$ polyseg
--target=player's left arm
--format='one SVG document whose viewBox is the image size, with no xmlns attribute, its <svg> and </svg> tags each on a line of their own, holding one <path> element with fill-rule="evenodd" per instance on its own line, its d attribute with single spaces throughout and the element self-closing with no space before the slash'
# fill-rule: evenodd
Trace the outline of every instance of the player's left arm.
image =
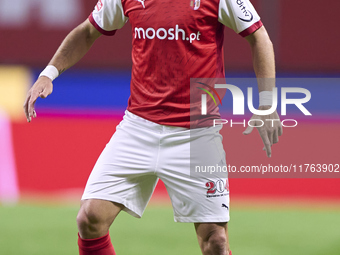
<svg viewBox="0 0 340 255">
<path fill-rule="evenodd" d="M 254 69 L 257 79 L 259 92 L 270 91 L 275 87 L 275 61 L 273 45 L 265 28 L 263 26 L 245 38 L 249 42 L 251 49 Z M 279 141 L 278 137 L 282 135 L 282 126 L 276 111 L 271 114 L 262 116 L 253 114 L 252 119 L 259 119 L 263 121 L 264 125 L 257 128 L 261 137 L 268 157 L 271 157 L 272 152 L 271 150 L 271 146 Z M 243 134 L 247 135 L 251 133 L 254 127 L 248 126 Z M 267 110 L 271 108 L 271 105 L 262 105 L 257 109 L 262 110 Z M 252 123 L 253 126 L 259 126 L 263 123 L 254 121 Z M 269 120 L 277 120 L 275 121 L 267 121 Z"/>
</svg>

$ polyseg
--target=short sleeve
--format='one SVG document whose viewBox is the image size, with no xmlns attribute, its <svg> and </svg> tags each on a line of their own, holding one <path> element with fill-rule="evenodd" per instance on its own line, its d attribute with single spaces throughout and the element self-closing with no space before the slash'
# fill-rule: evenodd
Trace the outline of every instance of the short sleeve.
<svg viewBox="0 0 340 255">
<path fill-rule="evenodd" d="M 128 19 L 124 14 L 124 10 L 123 9 L 121 0 L 99 0 L 93 11 L 89 17 L 91 24 L 100 32 L 105 35 L 114 35 L 117 29 L 122 28 Z"/>
<path fill-rule="evenodd" d="M 218 18 L 219 22 L 232 29 L 237 33 L 244 37 L 250 35 L 258 29 L 263 25 L 258 14 L 253 6 L 249 0 L 220 0 L 219 5 L 219 9 Z"/>
</svg>

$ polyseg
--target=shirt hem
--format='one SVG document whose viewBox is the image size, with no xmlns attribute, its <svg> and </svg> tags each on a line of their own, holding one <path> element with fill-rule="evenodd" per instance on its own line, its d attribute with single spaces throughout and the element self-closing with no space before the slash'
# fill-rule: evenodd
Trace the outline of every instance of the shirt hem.
<svg viewBox="0 0 340 255">
<path fill-rule="evenodd" d="M 102 34 L 108 36 L 113 36 L 116 32 L 116 30 L 108 31 L 102 29 L 96 22 L 93 17 L 93 13 L 91 13 L 88 18 L 91 24 Z"/>
<path fill-rule="evenodd" d="M 263 24 L 261 20 L 259 20 L 259 21 L 253 24 L 253 25 L 239 33 L 242 37 L 245 37 L 250 35 L 256 31 L 263 26 Z"/>
<path fill-rule="evenodd" d="M 175 222 L 192 223 L 216 223 L 229 222 L 230 218 L 229 216 L 221 217 L 189 217 L 176 217 L 175 215 L 174 220 Z"/>
</svg>

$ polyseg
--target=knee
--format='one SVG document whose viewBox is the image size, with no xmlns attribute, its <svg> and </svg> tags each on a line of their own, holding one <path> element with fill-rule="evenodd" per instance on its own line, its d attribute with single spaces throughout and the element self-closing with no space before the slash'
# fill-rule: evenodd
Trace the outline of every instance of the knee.
<svg viewBox="0 0 340 255">
<path fill-rule="evenodd" d="M 97 212 L 89 206 L 83 205 L 82 205 L 78 213 L 77 218 L 77 223 L 79 230 L 81 230 L 87 228 L 95 228 L 97 224 L 99 226 L 102 220 L 98 212 Z"/>
<path fill-rule="evenodd" d="M 221 232 L 214 232 L 207 238 L 203 244 L 202 250 L 204 255 L 216 254 L 221 255 L 228 255 L 229 253 L 227 242 L 227 238 L 225 233 Z"/>
<path fill-rule="evenodd" d="M 82 238 L 90 239 L 92 238 L 96 238 L 104 235 L 107 233 L 111 223 L 108 219 L 104 218 L 104 215 L 96 208 L 90 205 L 84 204 L 83 204 L 80 209 L 79 211 L 76 219 L 78 227 L 79 232 Z"/>
<path fill-rule="evenodd" d="M 87 208 L 86 206 L 82 205 L 79 211 L 76 219 L 78 227 L 81 228 L 88 227 L 92 225 L 96 225 L 100 223 L 101 221 L 100 215 L 94 210 L 91 207 Z"/>
<path fill-rule="evenodd" d="M 81 237 L 87 239 L 95 238 L 103 236 L 107 233 L 112 223 L 116 217 L 119 213 L 124 207 L 123 205 L 104 200 L 96 199 L 91 199 L 83 201 L 77 217 L 77 223 L 79 231 Z"/>
</svg>

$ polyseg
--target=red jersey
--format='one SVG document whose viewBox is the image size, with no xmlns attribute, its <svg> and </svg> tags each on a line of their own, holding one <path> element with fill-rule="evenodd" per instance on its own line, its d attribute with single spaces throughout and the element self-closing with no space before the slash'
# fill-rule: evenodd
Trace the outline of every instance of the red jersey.
<svg viewBox="0 0 340 255">
<path fill-rule="evenodd" d="M 248 36 L 262 26 L 260 19 L 254 8 L 248 0 L 99 0 L 93 12 L 89 17 L 90 22 L 104 35 L 112 35 L 129 20 L 132 28 L 132 63 L 131 93 L 128 103 L 128 110 L 141 117 L 159 124 L 173 126 L 190 127 L 190 78 L 224 78 L 223 44 L 224 32 L 224 26 L 229 27 L 242 36 Z"/>
</svg>

